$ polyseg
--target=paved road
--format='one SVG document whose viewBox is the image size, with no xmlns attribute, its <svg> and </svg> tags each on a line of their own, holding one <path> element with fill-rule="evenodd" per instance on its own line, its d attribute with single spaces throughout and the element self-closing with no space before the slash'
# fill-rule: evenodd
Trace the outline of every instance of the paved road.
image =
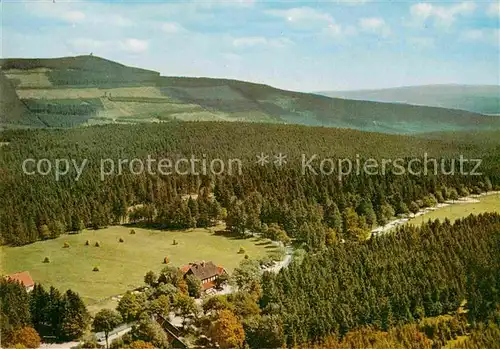
<svg viewBox="0 0 500 349">
<path fill-rule="evenodd" d="M 128 324 L 123 324 L 116 328 L 112 331 L 110 332 L 108 340 L 109 344 L 111 344 L 113 340 L 119 338 L 125 334 L 131 331 L 132 327 L 135 323 L 132 323 Z M 105 336 L 104 332 L 100 332 L 95 334 L 96 337 L 100 345 L 105 345 L 106 343 Z"/>
<path fill-rule="evenodd" d="M 70 349 L 70 348 L 78 346 L 80 343 L 81 342 L 69 342 L 65 343 L 55 343 L 53 344 L 49 343 L 45 343 L 41 344 L 40 349 Z"/>
<path fill-rule="evenodd" d="M 287 267 L 290 263 L 292 260 L 292 256 L 293 250 L 291 249 L 287 249 L 286 255 L 282 261 L 276 262 L 273 266 L 266 268 L 262 269 L 265 271 L 269 271 L 272 272 L 277 273 L 283 268 Z"/>
</svg>

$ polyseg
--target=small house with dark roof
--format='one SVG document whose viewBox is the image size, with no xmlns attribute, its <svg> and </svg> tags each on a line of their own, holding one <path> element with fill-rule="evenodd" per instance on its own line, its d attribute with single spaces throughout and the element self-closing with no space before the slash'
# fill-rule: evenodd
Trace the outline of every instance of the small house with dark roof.
<svg viewBox="0 0 500 349">
<path fill-rule="evenodd" d="M 35 284 L 29 272 L 27 271 L 22 271 L 24 272 L 19 272 L 9 275 L 6 276 L 6 279 L 17 282 L 21 283 L 25 288 L 27 292 L 31 292 L 33 289 Z"/>
<path fill-rule="evenodd" d="M 192 275 L 200 280 L 202 284 L 203 290 L 207 290 L 215 287 L 215 280 L 220 276 L 227 273 L 225 269 L 221 266 L 217 266 L 211 261 L 205 262 L 204 260 L 199 262 L 191 263 L 180 268 L 186 278 L 188 275 Z"/>
</svg>

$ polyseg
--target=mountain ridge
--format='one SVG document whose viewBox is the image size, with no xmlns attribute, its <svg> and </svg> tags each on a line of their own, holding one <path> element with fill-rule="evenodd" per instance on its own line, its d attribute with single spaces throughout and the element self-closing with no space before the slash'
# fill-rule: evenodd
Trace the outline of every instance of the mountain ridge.
<svg viewBox="0 0 500 349">
<path fill-rule="evenodd" d="M 2 91 L 0 105 L 1 124 L 5 128 L 34 127 L 71 127 L 85 125 L 116 123 L 168 122 L 173 120 L 190 121 L 239 121 L 351 128 L 366 131 L 409 134 L 413 133 L 442 131 L 500 129 L 500 119 L 466 111 L 429 107 L 333 98 L 311 93 L 289 91 L 262 84 L 231 79 L 163 76 L 157 71 L 128 66 L 96 56 L 74 56 L 76 57 L 23 59 L 8 58 L 0 60 L 0 82 Z"/>
<path fill-rule="evenodd" d="M 496 85 L 448 84 L 428 84 L 424 85 L 403 86 L 379 89 L 368 89 L 337 91 L 319 91 L 314 93 L 331 97 L 394 103 L 403 103 L 424 106 L 431 106 L 464 110 L 485 114 L 500 114 L 500 86 Z"/>
</svg>

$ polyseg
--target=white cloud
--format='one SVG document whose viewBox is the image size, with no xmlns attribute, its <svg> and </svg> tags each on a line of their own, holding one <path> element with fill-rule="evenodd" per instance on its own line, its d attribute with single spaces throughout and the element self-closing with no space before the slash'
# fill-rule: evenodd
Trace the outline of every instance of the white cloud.
<svg viewBox="0 0 500 349">
<path fill-rule="evenodd" d="M 66 42 L 67 47 L 75 54 L 87 54 L 91 51 L 97 55 L 107 56 L 111 53 L 122 51 L 128 53 L 135 54 L 144 52 L 149 49 L 149 42 L 147 41 L 133 38 L 129 38 L 122 40 L 98 40 L 91 38 L 79 37 L 81 38 L 71 39 Z"/>
<path fill-rule="evenodd" d="M 119 46 L 122 50 L 127 52 L 134 53 L 139 53 L 147 51 L 149 47 L 149 43 L 145 40 L 141 40 L 133 38 L 129 38 L 124 40 L 120 41 Z"/>
<path fill-rule="evenodd" d="M 410 7 L 410 14 L 418 21 L 425 21 L 433 19 L 435 24 L 446 27 L 452 25 L 458 16 L 462 16 L 470 14 L 474 12 L 477 6 L 472 2 L 462 2 L 460 3 L 448 6 L 439 6 L 429 3 L 421 3 L 415 4 Z"/>
<path fill-rule="evenodd" d="M 288 46 L 296 44 L 291 40 L 292 39 L 282 37 L 284 38 L 282 38 L 272 39 L 268 41 L 270 46 L 276 47 L 279 48 Z"/>
<path fill-rule="evenodd" d="M 377 17 L 372 17 L 370 18 L 362 18 L 359 20 L 359 24 L 362 31 L 379 35 L 383 37 L 386 37 L 390 35 L 390 27 L 385 23 L 384 19 Z"/>
<path fill-rule="evenodd" d="M 433 13 L 434 9 L 433 5 L 428 3 L 417 3 L 419 4 L 412 5 L 410 9 L 411 14 L 415 16 L 420 18 L 425 19 L 429 18 Z"/>
<path fill-rule="evenodd" d="M 161 26 L 162 31 L 169 34 L 173 34 L 186 31 L 186 30 L 184 27 L 177 23 L 173 22 L 164 22 Z"/>
<path fill-rule="evenodd" d="M 256 0 L 232 0 L 231 2 L 239 5 L 245 7 L 251 7 L 255 4 Z"/>
<path fill-rule="evenodd" d="M 225 59 L 229 61 L 239 61 L 243 58 L 239 55 L 234 53 L 224 53 L 220 55 Z"/>
<path fill-rule="evenodd" d="M 263 45 L 267 44 L 267 39 L 264 37 L 240 37 L 242 38 L 237 38 L 233 40 L 233 45 L 236 47 L 250 47 L 259 45 Z"/>
<path fill-rule="evenodd" d="M 270 10 L 266 11 L 267 14 L 272 16 L 279 17 L 286 20 L 291 24 L 311 24 L 321 22 L 321 23 L 328 22 L 333 22 L 332 16 L 326 13 L 318 11 L 312 8 L 308 7 L 299 7 L 295 8 L 291 8 L 286 10 Z"/>
<path fill-rule="evenodd" d="M 244 8 L 253 7 L 257 0 L 204 0 L 202 1 L 191 1 L 190 4 L 194 7 L 204 9 L 209 9 L 217 7 L 239 7 Z"/>
<path fill-rule="evenodd" d="M 341 25 L 340 24 L 332 23 L 331 22 L 323 31 L 323 33 L 329 36 L 334 37 L 339 37 L 343 35 L 343 29 Z"/>
<path fill-rule="evenodd" d="M 270 10 L 266 12 L 269 15 L 282 18 L 289 24 L 297 28 L 311 30 L 318 30 L 319 35 L 328 40 L 332 39 L 341 40 L 348 36 L 355 35 L 357 30 L 352 26 L 344 26 L 341 24 L 336 22 L 334 18 L 328 13 L 319 11 L 310 7 L 298 7 L 296 8 L 292 8 L 285 10 Z"/>
<path fill-rule="evenodd" d="M 494 2 L 489 5 L 487 9 L 487 13 L 488 15 L 493 17 L 494 16 L 499 16 L 500 18 L 500 2 Z"/>
<path fill-rule="evenodd" d="M 66 12 L 62 12 L 57 16 L 61 19 L 67 22 L 72 23 L 78 23 L 83 22 L 86 18 L 86 14 L 80 11 L 68 11 Z"/>
<path fill-rule="evenodd" d="M 232 43 L 234 47 L 240 48 L 260 46 L 267 46 L 279 48 L 288 46 L 293 44 L 293 41 L 287 38 L 267 38 L 260 36 L 256 36 L 254 37 L 242 37 L 233 39 Z"/>
<path fill-rule="evenodd" d="M 368 3 L 368 2 L 372 0 L 336 0 L 335 2 L 347 5 L 360 5 Z"/>
<path fill-rule="evenodd" d="M 128 18 L 123 16 L 119 14 L 114 14 L 105 18 L 105 21 L 110 24 L 121 27 L 126 27 L 134 25 L 134 22 Z"/>
<path fill-rule="evenodd" d="M 84 10 L 74 6 L 71 3 L 55 4 L 51 2 L 43 1 L 33 1 L 28 4 L 23 4 L 26 11 L 30 13 L 30 15 L 42 18 L 46 18 L 53 19 L 73 24 L 78 23 L 84 22 L 87 18 L 86 13 L 83 11 Z"/>
<path fill-rule="evenodd" d="M 491 44 L 497 46 L 500 40 L 500 35 L 499 37 L 500 29 L 490 29 L 486 28 L 484 29 L 474 29 L 466 30 L 461 33 L 460 38 L 462 41 L 466 41 L 470 43 L 482 43 Z"/>
<path fill-rule="evenodd" d="M 340 24 L 334 22 L 332 23 L 331 23 L 321 31 L 322 36 L 325 36 L 326 38 L 338 40 L 344 39 L 349 36 L 355 35 L 357 31 L 355 27 L 351 26 L 347 26 L 345 27 Z"/>
<path fill-rule="evenodd" d="M 111 12 L 109 7 L 97 3 L 84 7 L 77 3 L 70 1 L 66 2 L 58 3 L 41 2 L 30 4 L 26 7 L 30 14 L 37 17 L 55 19 L 72 24 L 80 24 L 85 23 L 91 25 L 101 25 L 121 27 L 129 27 L 135 24 L 131 19 L 121 14 Z"/>
</svg>

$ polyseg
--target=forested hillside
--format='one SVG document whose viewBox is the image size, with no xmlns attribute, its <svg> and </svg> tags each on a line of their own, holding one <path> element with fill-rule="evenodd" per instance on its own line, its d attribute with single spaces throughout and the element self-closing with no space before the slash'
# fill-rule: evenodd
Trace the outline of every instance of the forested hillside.
<svg viewBox="0 0 500 349">
<path fill-rule="evenodd" d="M 115 312 L 105 308 L 94 316 L 94 329 L 100 318 L 110 321 L 108 331 L 121 322 L 137 322 L 130 332 L 112 343 L 111 348 L 171 348 L 164 331 L 154 318 L 175 308 L 186 318 L 193 318 L 197 331 L 225 348 L 274 349 L 278 348 L 313 349 L 437 349 L 441 348 L 470 349 L 498 348 L 499 334 L 499 284 L 500 261 L 499 248 L 500 214 L 484 214 L 465 218 L 455 223 L 434 221 L 418 227 L 407 226 L 394 233 L 360 242 L 333 242 L 327 247 L 308 254 L 299 248 L 292 263 L 277 274 L 270 272 L 259 273 L 258 261 L 245 259 L 234 272 L 239 288 L 229 294 L 206 297 L 199 308 L 193 300 L 191 279 L 184 280 L 177 266 L 165 266 L 158 274 L 151 270 L 143 277 L 148 287 L 145 293 L 127 292 L 121 299 Z M 33 348 L 40 345 L 40 335 L 66 340 L 80 339 L 91 320 L 80 297 L 69 289 L 63 295 L 52 286 L 49 291 L 38 284 L 30 294 L 20 284 L 2 279 L 0 283 L 0 313 L 5 320 L 1 324 L 3 344 L 23 343 Z M 96 341 L 87 339 L 81 347 L 98 348 Z"/>
<path fill-rule="evenodd" d="M 195 123 L 175 122 L 161 125 L 141 125 L 93 127 L 75 130 L 36 130 L 3 132 L 2 137 L 2 188 L 1 229 L 3 243 L 19 245 L 87 227 L 97 228 L 120 222 L 130 215 L 134 220 L 166 228 L 180 228 L 211 225 L 223 218 L 233 232 L 260 231 L 264 225 L 279 224 L 290 237 L 303 241 L 312 249 L 323 247 L 332 236 L 353 240 L 364 240 L 373 226 L 385 222 L 394 216 L 452 198 L 494 189 L 500 185 L 498 151 L 493 144 L 476 144 L 359 132 L 351 130 L 292 126 L 224 123 Z M 434 174 L 432 169 L 425 175 L 398 174 L 389 169 L 375 174 L 355 169 L 350 175 L 338 177 L 341 170 L 321 172 L 321 158 L 330 159 L 334 165 L 339 158 L 348 157 L 354 163 L 366 159 L 400 158 L 406 162 L 412 157 L 422 158 L 426 155 L 448 162 L 461 156 L 483 159 L 479 176 Z M 211 163 L 211 159 L 229 160 L 235 158 L 241 160 L 241 172 L 224 173 L 220 175 L 197 173 L 170 174 L 135 172 L 136 168 L 125 165 L 120 175 L 116 166 L 111 172 L 109 161 L 117 163 L 119 159 L 147 159 L 148 155 L 157 160 L 196 156 Z M 26 175 L 22 171 L 23 160 L 47 158 L 54 167 L 56 159 L 71 159 L 79 166 L 87 159 L 80 177 L 72 164 L 67 174 L 55 179 L 54 173 Z M 271 162 L 264 167 L 255 162 L 260 153 L 268 154 Z M 286 162 L 280 166 L 273 163 L 279 153 L 286 155 Z M 309 167 L 303 167 L 303 156 L 309 159 L 316 154 Z M 110 159 L 104 169 L 110 173 L 103 175 L 101 159 Z M 198 194 L 188 200 L 184 198 L 189 194 Z M 130 207 L 141 206 L 131 214 Z M 37 170 L 32 162 L 29 172 Z"/>
<path fill-rule="evenodd" d="M 78 56 L 49 59 L 5 59 L 0 61 L 0 80 L 3 92 L 0 106 L 1 126 L 8 128 L 33 127 L 72 127 L 82 125 L 117 123 L 121 124 L 134 123 L 169 122 L 173 120 L 195 121 L 238 121 L 339 127 L 381 132 L 411 134 L 420 132 L 500 129 L 500 118 L 459 110 L 386 103 L 349 100 L 283 90 L 266 85 L 226 79 L 179 77 L 162 77 L 158 72 L 130 67 L 95 56 Z"/>
<path fill-rule="evenodd" d="M 444 314 L 453 313 L 466 301 L 468 310 L 467 317 L 470 322 L 498 321 L 498 306 L 500 299 L 498 288 L 500 280 L 500 217 L 496 214 L 487 214 L 477 217 L 472 216 L 452 224 L 448 221 L 428 223 L 419 228 L 408 226 L 399 229 L 396 233 L 378 238 L 373 238 L 362 244 L 340 244 L 316 254 L 307 254 L 302 262 L 294 263 L 278 275 L 266 274 L 263 280 L 263 296 L 260 302 L 265 314 L 275 316 L 283 323 L 285 341 L 290 345 L 318 340 L 334 334 L 342 336 L 355 327 L 369 325 L 382 330 L 389 330 L 394 326 Z"/>
<path fill-rule="evenodd" d="M 158 274 L 145 271 L 148 291 L 137 297 L 128 292 L 116 307 L 125 321 L 137 321 L 137 326 L 120 342 L 123 348 L 137 340 L 146 340 L 161 348 L 169 348 L 165 335 L 150 315 L 171 308 L 193 322 L 199 333 L 226 347 L 275 348 L 402 348 L 437 349 L 463 338 L 456 348 L 491 348 L 498 338 L 500 216 L 493 213 L 465 218 L 454 223 L 433 221 L 418 227 L 407 225 L 390 234 L 371 236 L 371 229 L 396 217 L 450 200 L 500 188 L 500 152 L 493 133 L 477 134 L 468 142 L 467 137 L 416 137 L 317 127 L 209 122 L 172 122 L 158 125 L 107 125 L 76 129 L 9 130 L 1 133 L 1 185 L 0 231 L 3 244 L 17 246 L 78 232 L 128 222 L 144 228 L 165 230 L 215 226 L 225 223 L 229 238 L 244 238 L 249 231 L 286 245 L 293 244 L 295 250 L 291 264 L 277 273 L 261 272 L 260 261 L 245 258 L 230 276 L 239 289 L 231 294 L 208 297 L 200 308 L 189 295 L 193 294 L 175 266 L 168 265 Z M 12 343 L 19 342 L 24 333 L 31 330 L 66 340 L 78 338 L 90 322 L 80 297 L 70 290 L 63 297 L 54 288 L 48 293 L 40 286 L 29 296 L 20 285 L 1 281 L 0 288 L 16 306 L 2 300 L 1 312 L 5 317 L 19 320 L 2 323 L 2 331 Z M 414 158 L 424 161 L 426 154 L 448 170 L 453 160 L 482 158 L 480 175 L 434 172 L 432 162 L 422 167 L 429 173 L 396 173 L 397 167 L 388 165 L 387 171 L 376 173 L 356 169 L 344 174 L 345 167 L 331 168 L 339 159 L 355 161 L 399 159 L 406 165 Z M 194 157 L 210 163 L 212 159 L 241 161 L 241 171 L 203 174 L 203 170 L 169 173 L 137 171 L 137 167 L 125 165 L 120 173 L 108 165 L 123 160 L 169 159 L 173 162 Z M 68 159 L 69 169 L 56 176 L 53 168 Z M 317 157 L 304 172 L 303 158 Z M 25 159 L 33 159 L 26 174 L 22 168 Z M 51 316 L 61 309 L 53 305 L 64 307 L 63 318 Z M 256 162 L 263 154 L 269 156 L 268 164 Z M 284 163 L 275 162 L 278 154 L 287 155 Z M 475 164 L 468 163 L 463 168 L 469 172 Z M 329 159 L 326 170 L 319 159 Z M 154 334 L 143 329 L 155 327 Z M 45 173 L 49 162 L 53 169 Z"/>
</svg>

